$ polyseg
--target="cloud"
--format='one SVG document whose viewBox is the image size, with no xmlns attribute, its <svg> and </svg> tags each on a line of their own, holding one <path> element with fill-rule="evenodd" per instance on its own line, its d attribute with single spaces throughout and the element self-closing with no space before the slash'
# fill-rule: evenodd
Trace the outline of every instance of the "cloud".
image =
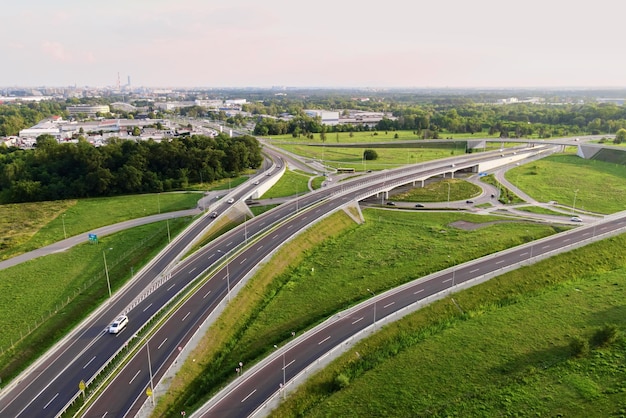
<svg viewBox="0 0 626 418">
<path fill-rule="evenodd" d="M 70 54 L 61 43 L 53 41 L 44 41 L 41 46 L 42 52 L 46 55 L 50 56 L 55 60 L 63 62 L 70 62 L 72 58 Z"/>
</svg>

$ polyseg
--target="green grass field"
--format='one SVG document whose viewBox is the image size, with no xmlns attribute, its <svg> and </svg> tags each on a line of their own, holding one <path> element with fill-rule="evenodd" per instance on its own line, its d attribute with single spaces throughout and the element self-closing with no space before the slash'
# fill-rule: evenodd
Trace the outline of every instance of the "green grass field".
<svg viewBox="0 0 626 418">
<path fill-rule="evenodd" d="M 166 193 L 61 201 L 0 205 L 0 261 L 50 244 L 75 235 L 86 233 L 96 228 L 144 216 L 192 208 L 196 207 L 198 200 L 203 196 L 199 193 Z"/>
<path fill-rule="evenodd" d="M 398 131 L 371 131 L 353 132 L 351 136 L 350 132 L 326 133 L 326 143 L 330 144 L 343 143 L 387 142 L 409 140 L 419 140 L 423 138 L 419 136 L 413 131 L 400 130 Z M 497 138 L 496 134 L 489 136 L 487 132 L 481 132 L 473 134 L 458 134 L 444 132 L 440 133 L 440 138 L 467 139 Z M 290 134 L 268 137 L 275 142 L 318 142 L 322 142 L 319 134 L 314 134 L 314 139 L 311 140 L 303 136 L 295 138 Z"/>
<path fill-rule="evenodd" d="M 574 206 L 574 199 L 576 209 L 606 214 L 622 211 L 626 208 L 626 166 L 612 164 L 594 160 L 587 160 L 571 155 L 554 155 L 531 163 L 519 166 L 507 171 L 506 179 L 539 201 L 546 202 L 553 200 L 570 207 Z"/>
<path fill-rule="evenodd" d="M 293 196 L 297 194 L 302 195 L 309 192 L 308 183 L 310 176 L 299 172 L 286 169 L 284 173 L 275 185 L 270 188 L 267 192 L 260 197 L 260 199 L 268 199 Z"/>
<path fill-rule="evenodd" d="M 419 187 L 414 188 L 406 192 L 393 195 L 392 199 L 396 201 L 409 202 L 444 202 L 448 200 L 448 195 L 450 201 L 464 200 L 470 198 L 480 195 L 481 189 L 477 186 L 464 180 L 456 179 L 447 179 L 427 184 L 423 188 Z"/>
<path fill-rule="evenodd" d="M 375 148 L 378 155 L 377 160 L 363 161 L 363 153 L 367 148 L 365 144 L 363 148 L 348 148 L 326 147 L 297 144 L 283 144 L 281 148 L 308 159 L 323 161 L 327 167 L 338 168 L 353 168 L 357 171 L 377 170 L 393 168 L 409 164 L 414 164 L 422 162 L 464 154 L 465 150 L 462 145 L 456 148 L 452 144 L 451 148 Z"/>
</svg>

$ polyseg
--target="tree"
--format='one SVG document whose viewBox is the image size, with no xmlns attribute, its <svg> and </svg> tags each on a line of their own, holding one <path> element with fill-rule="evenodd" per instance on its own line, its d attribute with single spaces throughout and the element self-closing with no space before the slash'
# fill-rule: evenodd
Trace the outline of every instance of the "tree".
<svg viewBox="0 0 626 418">
<path fill-rule="evenodd" d="M 364 151 L 363 156 L 364 159 L 369 161 L 374 160 L 376 160 L 378 157 L 376 150 L 368 149 Z"/>
<path fill-rule="evenodd" d="M 614 141 L 615 144 L 620 144 L 626 141 L 626 129 L 622 128 L 617 131 Z"/>
</svg>

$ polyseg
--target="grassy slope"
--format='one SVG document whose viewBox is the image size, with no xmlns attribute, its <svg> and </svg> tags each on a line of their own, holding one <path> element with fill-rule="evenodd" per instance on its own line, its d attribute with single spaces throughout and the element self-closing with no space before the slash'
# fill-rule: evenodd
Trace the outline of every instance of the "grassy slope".
<svg viewBox="0 0 626 418">
<path fill-rule="evenodd" d="M 45 246 L 63 239 L 65 225 L 65 233 L 68 237 L 87 232 L 96 228 L 144 216 L 186 209 L 194 208 L 201 197 L 199 193 L 162 193 L 119 197 L 31 203 L 0 205 L 0 259 L 6 259 Z"/>
<path fill-rule="evenodd" d="M 555 200 L 564 205 L 572 206 L 576 197 L 576 208 L 606 214 L 624 210 L 626 199 L 626 166 L 617 165 L 594 160 L 587 160 L 571 155 L 554 155 L 531 163 L 519 166 L 507 171 L 506 178 L 537 200 L 544 202 Z"/>
<path fill-rule="evenodd" d="M 622 235 L 504 275 L 482 285 L 454 295 L 455 302 L 465 311 L 461 315 L 449 297 L 386 327 L 373 337 L 363 341 L 309 381 L 271 416 L 277 417 L 322 416 L 360 417 L 365 416 L 588 416 L 620 416 L 626 403 L 626 389 L 623 378 L 626 366 L 623 354 L 626 344 L 623 336 L 612 346 L 594 348 L 589 355 L 578 358 L 573 356 L 569 345 L 576 336 L 588 340 L 606 323 L 616 324 L 623 332 L 626 328 L 624 269 L 626 256 L 614 253 L 613 248 L 626 244 L 626 236 Z M 343 390 L 339 390 L 338 378 L 344 375 Z"/>
</svg>

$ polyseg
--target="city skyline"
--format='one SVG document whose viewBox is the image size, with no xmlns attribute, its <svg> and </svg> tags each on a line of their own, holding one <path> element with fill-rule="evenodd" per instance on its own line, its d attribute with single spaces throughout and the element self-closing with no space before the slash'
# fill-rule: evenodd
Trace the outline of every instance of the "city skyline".
<svg viewBox="0 0 626 418">
<path fill-rule="evenodd" d="M 621 56 L 620 4 L 613 0 L 600 0 L 585 8 L 561 0 L 531 1 L 513 5 L 495 0 L 459 1 L 425 5 L 397 0 L 382 3 L 366 2 L 333 2 L 326 0 L 303 4 L 284 0 L 268 0 L 261 3 L 248 0 L 232 0 L 226 4 L 212 4 L 198 0 L 136 0 L 131 3 L 118 0 L 91 4 L 74 0 L 59 0 L 54 3 L 34 0 L 27 3 L 12 2 L 3 7 L 4 20 L 0 34 L 0 52 L 5 58 L 0 79 L 1 86 L 113 86 L 126 84 L 129 76 L 133 87 L 267 87 L 276 86 L 344 88 L 447 88 L 626 87 L 625 57 Z"/>
</svg>

